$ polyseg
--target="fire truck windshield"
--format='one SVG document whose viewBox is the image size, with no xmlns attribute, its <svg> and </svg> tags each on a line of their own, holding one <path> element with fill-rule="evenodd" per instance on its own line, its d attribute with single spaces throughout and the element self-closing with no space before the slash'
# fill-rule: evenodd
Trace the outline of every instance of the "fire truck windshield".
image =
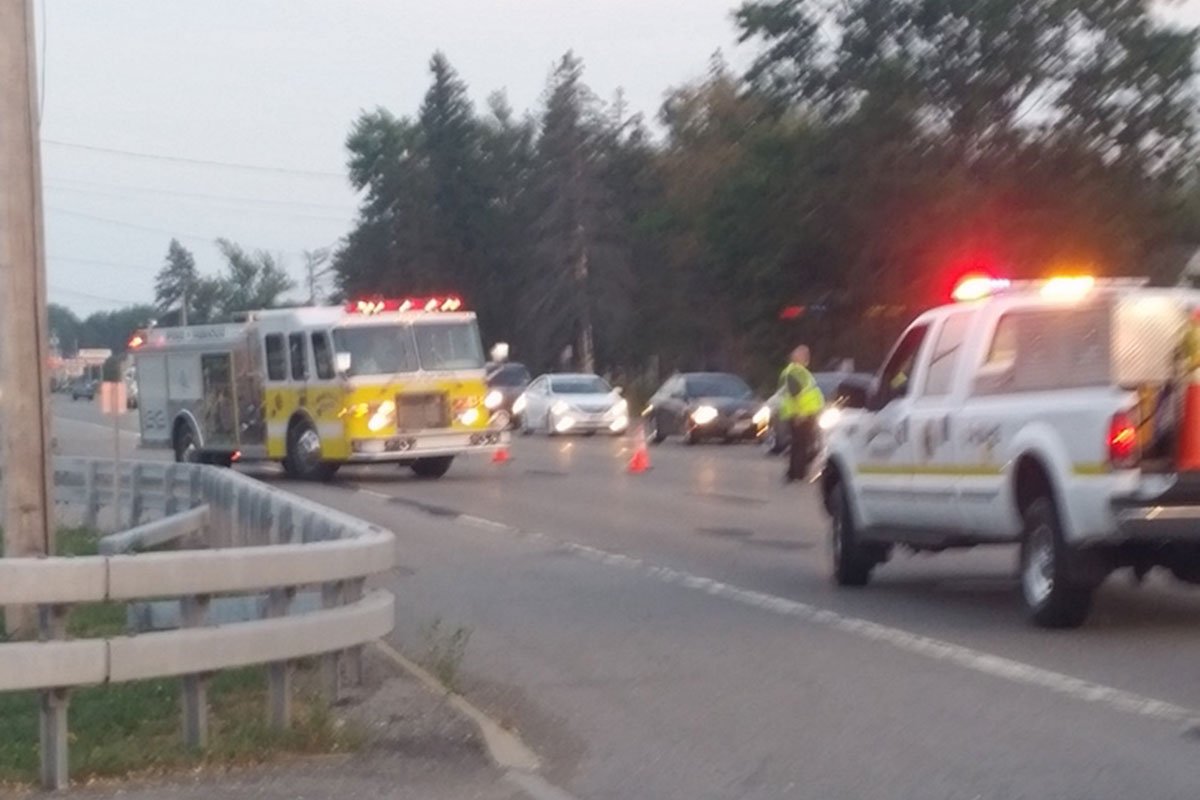
<svg viewBox="0 0 1200 800">
<path fill-rule="evenodd" d="M 333 335 L 336 352 L 350 355 L 349 376 L 374 376 L 413 372 L 418 370 L 437 371 L 480 369 L 484 366 L 484 356 L 475 322 L 440 321 L 410 325 L 375 325 L 349 326 L 335 329 Z"/>
<path fill-rule="evenodd" d="M 415 372 L 418 368 L 416 349 L 408 326 L 392 325 L 348 326 L 333 331 L 336 352 L 350 355 L 349 376 L 391 375 L 396 373 Z"/>
<path fill-rule="evenodd" d="M 414 323 L 413 329 L 422 368 L 429 371 L 480 369 L 484 366 L 484 355 L 476 323 L 472 321 L 431 321 Z"/>
</svg>

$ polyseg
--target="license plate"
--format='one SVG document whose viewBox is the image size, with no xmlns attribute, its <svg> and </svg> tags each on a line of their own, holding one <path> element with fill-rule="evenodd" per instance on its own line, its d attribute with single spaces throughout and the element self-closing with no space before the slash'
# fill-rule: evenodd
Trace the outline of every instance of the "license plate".
<svg viewBox="0 0 1200 800">
<path fill-rule="evenodd" d="M 360 444 L 361 452 L 369 454 L 374 454 L 383 453 L 385 450 L 385 442 L 376 440 L 377 441 L 365 441 Z"/>
</svg>

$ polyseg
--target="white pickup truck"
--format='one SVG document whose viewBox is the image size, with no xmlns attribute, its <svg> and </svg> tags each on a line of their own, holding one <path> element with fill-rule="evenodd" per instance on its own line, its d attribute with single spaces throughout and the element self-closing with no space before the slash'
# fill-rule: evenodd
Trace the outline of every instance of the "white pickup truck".
<svg viewBox="0 0 1200 800">
<path fill-rule="evenodd" d="M 1023 598 L 1035 623 L 1050 627 L 1074 627 L 1086 620 L 1095 588 L 1116 568 L 1131 567 L 1139 578 L 1154 566 L 1165 567 L 1183 581 L 1200 584 L 1200 472 L 1178 468 L 1180 435 L 1200 423 L 1183 412 L 1192 366 L 1181 361 L 1181 344 L 1200 302 L 1200 293 L 1179 289 L 1150 289 L 1134 283 L 1072 278 L 1022 285 L 988 280 L 989 294 L 973 286 L 970 301 L 936 308 L 920 316 L 900 338 L 869 390 L 845 388 L 847 409 L 829 437 L 829 457 L 820 480 L 830 519 L 834 580 L 843 586 L 862 586 L 898 545 L 921 552 L 989 544 L 1019 544 L 1019 572 Z"/>
</svg>

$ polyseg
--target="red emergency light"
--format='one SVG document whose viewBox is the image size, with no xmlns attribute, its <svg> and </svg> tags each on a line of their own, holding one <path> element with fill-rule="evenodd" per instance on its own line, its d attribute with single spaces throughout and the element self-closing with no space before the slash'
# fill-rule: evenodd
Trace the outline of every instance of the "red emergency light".
<svg viewBox="0 0 1200 800">
<path fill-rule="evenodd" d="M 784 320 L 793 320 L 798 319 L 804 315 L 806 310 L 804 306 L 798 305 L 790 305 L 781 309 L 779 313 L 779 319 Z"/>
<path fill-rule="evenodd" d="M 133 335 L 128 342 L 127 347 L 131 350 L 137 349 L 143 346 L 146 342 L 145 337 L 139 332 L 133 334 Z"/>
<path fill-rule="evenodd" d="M 452 312 L 462 310 L 463 304 L 461 298 L 451 295 L 445 296 L 433 296 L 422 298 L 381 298 L 359 299 L 347 303 L 346 308 L 347 313 L 363 315 L 375 315 L 384 313 L 418 311 L 431 312 Z"/>
</svg>

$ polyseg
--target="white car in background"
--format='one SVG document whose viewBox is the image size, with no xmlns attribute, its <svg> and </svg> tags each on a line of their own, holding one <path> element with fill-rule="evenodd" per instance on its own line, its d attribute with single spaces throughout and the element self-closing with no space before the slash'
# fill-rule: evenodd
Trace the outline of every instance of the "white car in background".
<svg viewBox="0 0 1200 800">
<path fill-rule="evenodd" d="M 543 432 L 549 435 L 576 433 L 594 434 L 598 432 L 619 435 L 625 432 L 629 425 L 628 405 L 621 392 L 596 375 L 583 373 L 554 373 L 540 376 L 529 384 L 524 393 L 514 402 L 513 413 L 521 419 L 521 433 Z"/>
</svg>

